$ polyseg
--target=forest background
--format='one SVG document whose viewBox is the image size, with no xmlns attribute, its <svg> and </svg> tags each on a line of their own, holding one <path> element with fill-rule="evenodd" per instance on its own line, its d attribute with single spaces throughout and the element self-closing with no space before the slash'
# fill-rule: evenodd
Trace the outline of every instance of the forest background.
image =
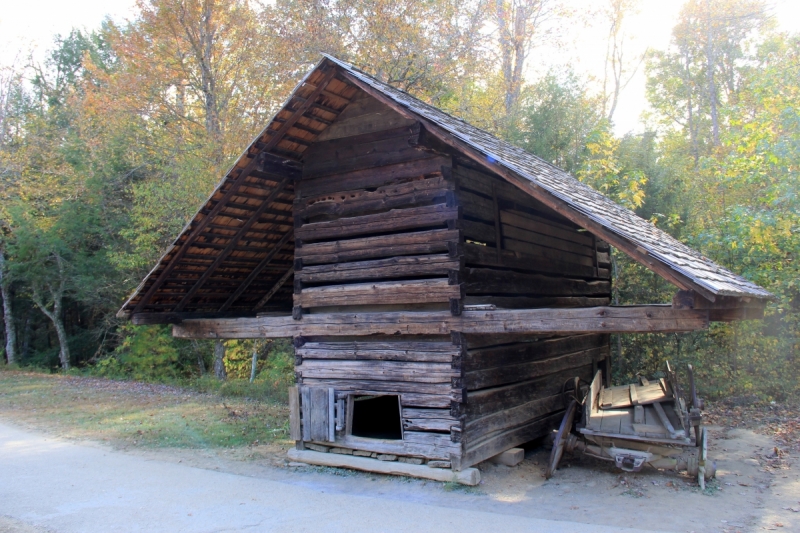
<svg viewBox="0 0 800 533">
<path fill-rule="evenodd" d="M 556 164 L 728 268 L 767 288 L 776 296 L 762 321 L 716 323 L 707 331 L 684 334 L 619 336 L 613 340 L 616 381 L 657 373 L 666 361 L 695 364 L 702 392 L 712 397 L 740 396 L 781 401 L 800 392 L 798 241 L 800 157 L 800 35 L 779 32 L 765 0 L 688 0 L 682 7 L 669 47 L 636 55 L 629 46 L 630 15 L 638 8 L 637 0 L 602 0 L 590 11 L 578 11 L 557 0 L 274 0 L 139 0 L 132 19 L 56 37 L 45 61 L 21 60 L 0 69 L 0 285 L 3 304 L 2 353 L 7 364 L 145 380 L 183 382 L 200 381 L 215 362 L 214 375 L 260 382 L 277 392 L 293 381 L 291 346 L 282 341 L 184 341 L 171 338 L 169 326 L 133 326 L 115 317 L 116 311 L 203 201 L 238 154 L 265 124 L 304 73 L 326 52 L 356 64 L 373 75 Z M 537 45 L 559 46 L 565 27 L 590 21 L 604 30 L 605 65 L 602 77 L 587 77 L 565 65 L 530 81 L 525 73 Z M 676 289 L 615 250 L 613 304 L 668 302 Z M 614 134 L 614 115 L 630 76 L 644 69 L 650 110 L 644 133 Z"/>
</svg>

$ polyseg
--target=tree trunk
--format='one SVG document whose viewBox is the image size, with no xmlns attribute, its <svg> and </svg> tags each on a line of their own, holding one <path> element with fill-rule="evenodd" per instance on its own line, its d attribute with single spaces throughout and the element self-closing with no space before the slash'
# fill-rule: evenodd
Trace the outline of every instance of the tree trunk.
<svg viewBox="0 0 800 533">
<path fill-rule="evenodd" d="M 690 59 L 688 51 L 684 49 L 685 69 L 685 79 L 683 80 L 686 85 L 688 93 L 687 96 L 687 108 L 688 116 L 687 116 L 690 139 L 691 149 L 694 163 L 694 167 L 697 167 L 699 160 L 699 150 L 696 129 L 695 130 L 693 111 L 692 86 L 690 66 Z"/>
<path fill-rule="evenodd" d="M 24 327 L 23 328 L 22 345 L 20 353 L 20 356 L 24 359 L 29 355 L 30 351 L 30 344 L 32 333 L 32 318 L 30 312 L 26 312 Z"/>
<path fill-rule="evenodd" d="M 3 302 L 5 333 L 5 350 L 8 365 L 16 363 L 16 331 L 14 325 L 12 303 L 12 297 L 9 283 L 5 271 L 5 259 L 4 252 L 0 250 L 0 291 Z"/>
<path fill-rule="evenodd" d="M 707 37 L 706 49 L 708 93 L 712 126 L 712 139 L 714 146 L 719 146 L 720 140 L 718 110 L 718 105 L 717 101 L 718 95 L 714 77 L 715 61 L 714 56 L 712 24 L 710 6 L 708 0 L 706 0 L 707 20 Z"/>
<path fill-rule="evenodd" d="M 494 20 L 498 28 L 499 39 L 499 50 L 502 64 L 501 68 L 504 85 L 504 107 L 506 115 L 506 121 L 505 128 L 509 126 L 508 121 L 515 110 L 520 96 L 523 83 L 525 61 L 530 50 L 533 38 L 545 8 L 545 4 L 551 3 L 546 0 L 530 0 L 508 3 L 502 0 L 495 0 L 493 4 L 494 12 Z"/>
<path fill-rule="evenodd" d="M 70 355 L 67 340 L 67 334 L 59 312 L 57 313 L 53 321 L 59 341 L 60 347 L 60 360 L 63 370 L 69 370 L 70 366 Z"/>
<path fill-rule="evenodd" d="M 62 370 L 69 370 L 70 366 L 70 356 L 66 332 L 61 315 L 63 295 L 63 284 L 57 291 L 50 288 L 50 292 L 53 298 L 53 310 L 48 309 L 43 299 L 39 290 L 34 289 L 33 296 L 33 301 L 39 308 L 52 322 L 56 330 L 60 348 L 59 356 Z"/>
<path fill-rule="evenodd" d="M 227 376 L 224 363 L 225 351 L 225 347 L 222 340 L 216 340 L 214 347 L 214 373 L 217 379 L 222 380 L 226 380 Z"/>
<path fill-rule="evenodd" d="M 254 382 L 255 376 L 256 376 L 258 356 L 258 349 L 256 344 L 254 343 L 252 358 L 250 378 L 250 383 Z"/>
<path fill-rule="evenodd" d="M 206 369 L 205 364 L 202 353 L 198 351 L 197 354 L 197 361 L 199 373 L 201 377 L 205 375 L 206 373 Z"/>
</svg>

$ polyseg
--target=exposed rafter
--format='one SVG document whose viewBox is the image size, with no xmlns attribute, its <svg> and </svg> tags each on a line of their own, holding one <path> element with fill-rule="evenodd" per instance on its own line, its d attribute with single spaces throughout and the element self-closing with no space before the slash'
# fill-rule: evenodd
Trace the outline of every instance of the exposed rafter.
<svg viewBox="0 0 800 533">
<path fill-rule="evenodd" d="M 289 241 L 293 236 L 293 228 L 278 242 L 261 262 L 252 270 L 248 276 L 231 296 L 227 300 L 220 309 L 221 313 L 226 312 L 238 299 L 269 264 L 280 251 Z"/>
<path fill-rule="evenodd" d="M 271 194 L 265 197 L 262 202 L 251 216 L 237 231 L 235 235 L 229 238 L 229 242 L 217 256 L 212 264 L 208 267 L 197 281 L 181 300 L 175 308 L 175 312 L 181 312 L 185 306 L 216 270 L 228 257 L 237 246 L 240 240 L 250 229 L 256 222 L 263 212 L 269 206 L 271 201 L 278 196 L 290 180 L 287 176 L 278 185 Z"/>
<path fill-rule="evenodd" d="M 292 266 L 282 276 L 261 300 L 255 306 L 254 310 L 257 311 L 264 307 L 269 301 L 280 289 L 294 272 L 294 267 Z"/>
</svg>

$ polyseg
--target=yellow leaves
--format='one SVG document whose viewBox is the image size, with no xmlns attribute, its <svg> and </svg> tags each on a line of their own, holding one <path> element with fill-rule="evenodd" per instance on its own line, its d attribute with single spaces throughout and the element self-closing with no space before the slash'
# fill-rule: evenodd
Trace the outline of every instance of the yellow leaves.
<svg viewBox="0 0 800 533">
<path fill-rule="evenodd" d="M 621 141 L 606 130 L 601 130 L 594 133 L 586 146 L 590 156 L 577 174 L 578 179 L 585 183 L 627 208 L 633 210 L 640 207 L 644 204 L 646 193 L 644 187 L 647 183 L 647 179 L 643 172 L 634 169 L 630 170 L 623 168 L 619 155 Z"/>
</svg>

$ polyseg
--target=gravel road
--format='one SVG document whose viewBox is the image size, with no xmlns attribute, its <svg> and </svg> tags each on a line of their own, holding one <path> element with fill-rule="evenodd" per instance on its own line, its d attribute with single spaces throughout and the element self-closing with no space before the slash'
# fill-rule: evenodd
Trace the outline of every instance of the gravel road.
<svg viewBox="0 0 800 533">
<path fill-rule="evenodd" d="M 336 490 L 335 485 L 272 479 L 220 472 L 147 456 L 116 451 L 104 446 L 73 442 L 24 430 L 0 423 L 0 533 L 67 532 L 257 532 L 413 532 L 434 531 L 438 533 L 478 531 L 580 533 L 640 532 L 644 530 L 535 518 L 447 505 L 447 501 L 429 503 L 386 493 L 356 494 Z"/>
</svg>

